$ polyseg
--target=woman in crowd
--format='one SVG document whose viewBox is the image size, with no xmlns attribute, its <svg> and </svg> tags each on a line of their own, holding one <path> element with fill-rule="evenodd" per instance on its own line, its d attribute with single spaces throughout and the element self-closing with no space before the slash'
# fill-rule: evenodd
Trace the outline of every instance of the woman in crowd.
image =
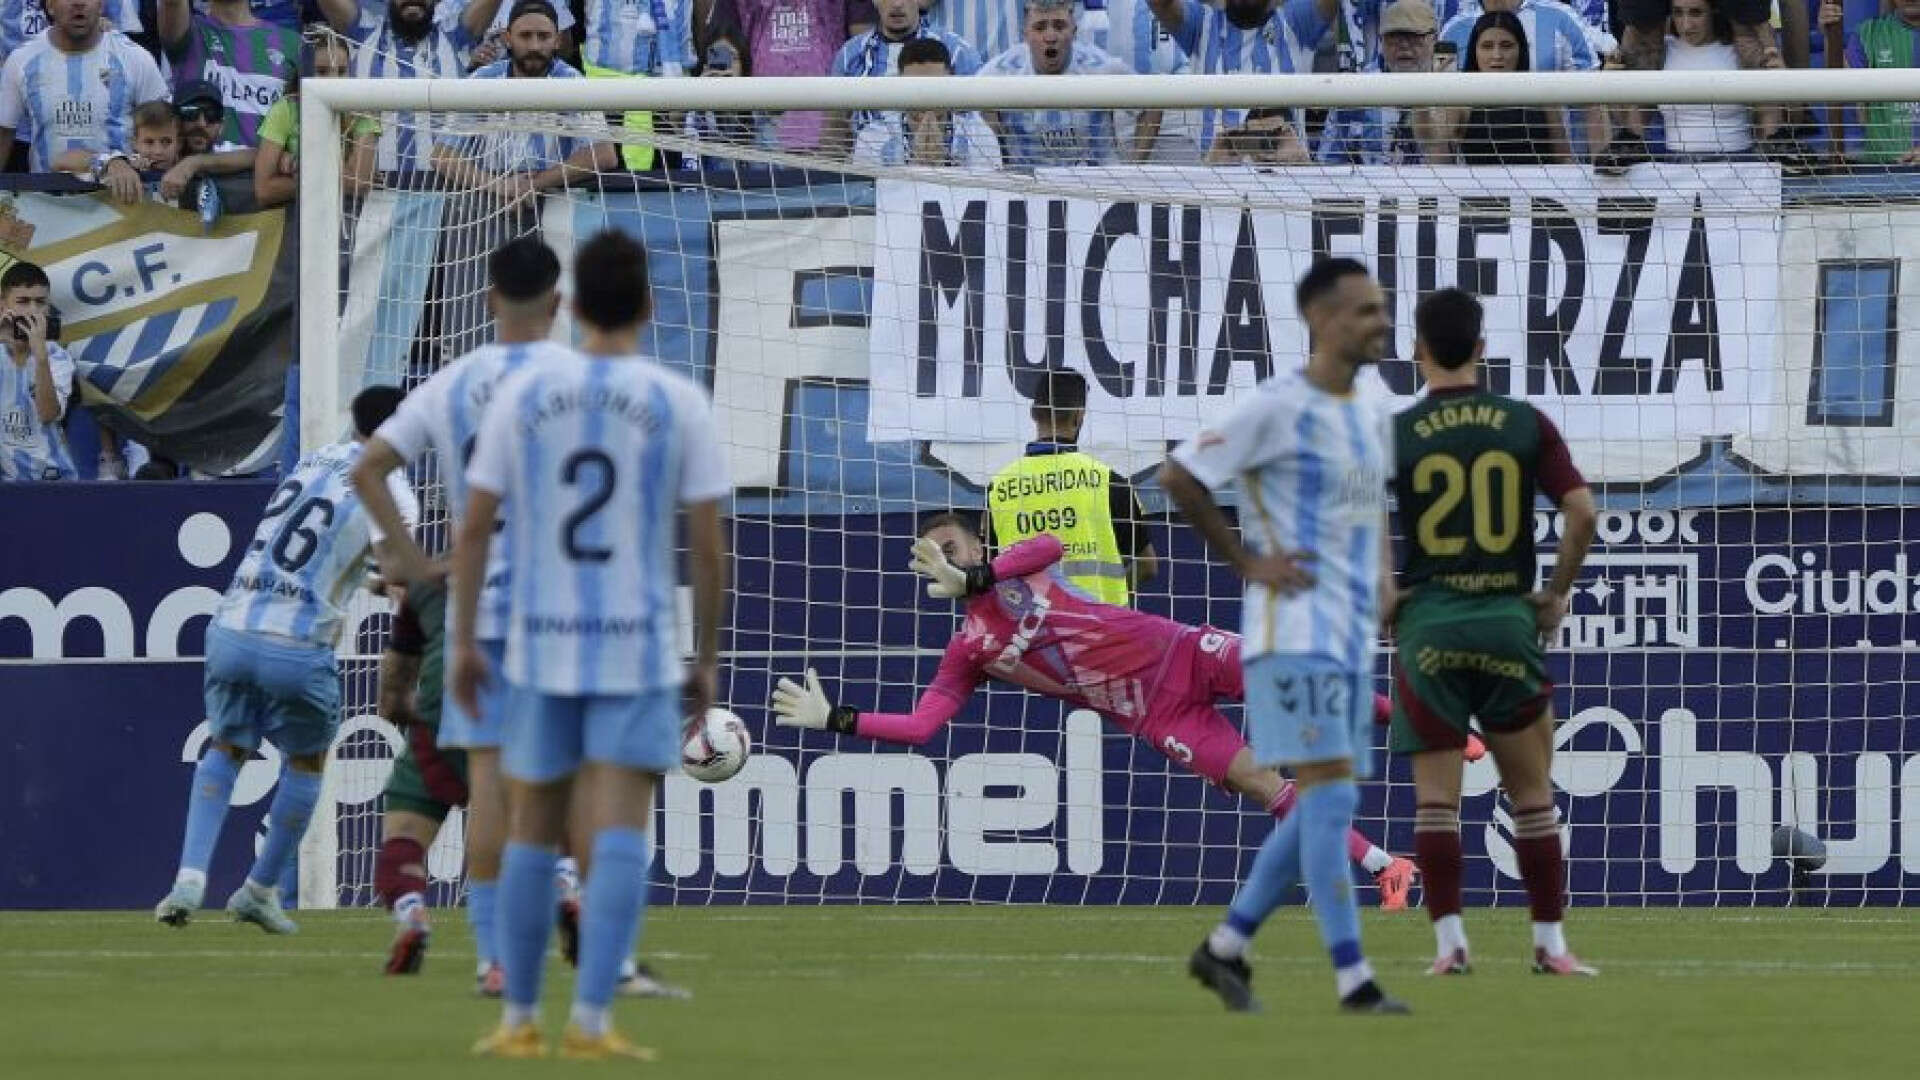
<svg viewBox="0 0 1920 1080">
<path fill-rule="evenodd" d="M 1516 166 L 1568 163 L 1571 159 L 1563 110 L 1514 105 L 1453 110 L 1453 158 L 1464 164 Z M 1484 73 L 1528 72 L 1531 49 L 1522 21 L 1511 11 L 1487 11 L 1476 21 L 1462 65 L 1464 71 Z"/>
<path fill-rule="evenodd" d="M 1738 104 L 1661 105 L 1667 156 L 1682 160 L 1710 160 L 1747 155 L 1752 151 L 1754 142 L 1749 107 Z M 1740 66 L 1733 42 L 1731 21 L 1708 0 L 1672 0 L 1664 71 L 1737 71 Z M 1777 115 L 1767 127 L 1779 127 Z"/>
</svg>

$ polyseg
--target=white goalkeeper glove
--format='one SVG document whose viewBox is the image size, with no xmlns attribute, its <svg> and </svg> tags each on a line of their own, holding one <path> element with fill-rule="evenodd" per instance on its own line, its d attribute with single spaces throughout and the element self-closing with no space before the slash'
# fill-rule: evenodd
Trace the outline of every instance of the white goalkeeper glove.
<svg viewBox="0 0 1920 1080">
<path fill-rule="evenodd" d="M 914 572 L 930 579 L 926 593 L 931 597 L 941 599 L 956 599 L 968 595 L 968 578 L 967 573 L 949 562 L 939 545 L 929 538 L 923 537 L 915 541 L 910 567 Z"/>
<path fill-rule="evenodd" d="M 815 670 L 808 668 L 805 686 L 783 676 L 776 685 L 772 699 L 772 707 L 777 725 L 815 730 L 828 730 L 844 734 L 853 733 L 857 725 L 858 712 L 850 707 L 835 708 L 825 696 Z"/>
</svg>

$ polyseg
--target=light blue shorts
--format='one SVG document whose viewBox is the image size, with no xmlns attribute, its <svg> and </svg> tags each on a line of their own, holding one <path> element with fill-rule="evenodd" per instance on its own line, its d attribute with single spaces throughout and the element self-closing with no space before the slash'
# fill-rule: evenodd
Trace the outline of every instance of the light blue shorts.
<svg viewBox="0 0 1920 1080">
<path fill-rule="evenodd" d="M 665 774 L 680 762 L 683 725 L 681 689 L 676 687 L 628 695 L 554 695 L 518 686 L 508 687 L 501 766 L 508 777 L 526 782 L 545 783 L 575 774 L 584 760 Z"/>
<path fill-rule="evenodd" d="M 282 641 L 271 636 L 237 631 L 215 625 L 207 629 L 203 685 L 205 704 L 214 739 L 250 751 L 258 749 L 263 737 L 289 757 L 326 753 L 340 725 L 341 691 L 335 656 L 330 648 Z"/>
<path fill-rule="evenodd" d="M 507 687 L 504 676 L 505 654 L 505 640 L 479 640 L 478 646 L 486 658 L 491 674 L 490 681 L 480 689 L 478 717 L 470 716 L 458 704 L 450 693 L 444 693 L 437 743 L 439 747 L 453 749 L 498 749 L 502 746 Z"/>
<path fill-rule="evenodd" d="M 1286 766 L 1348 759 L 1358 777 L 1371 776 L 1373 767 L 1371 730 L 1374 704 L 1370 678 L 1330 658 L 1318 654 L 1268 653 L 1244 661 L 1246 716 L 1254 762 L 1263 766 Z"/>
</svg>

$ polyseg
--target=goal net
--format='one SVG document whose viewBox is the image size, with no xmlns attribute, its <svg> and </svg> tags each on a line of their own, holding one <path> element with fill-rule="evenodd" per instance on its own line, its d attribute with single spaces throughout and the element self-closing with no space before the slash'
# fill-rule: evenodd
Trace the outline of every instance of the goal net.
<svg viewBox="0 0 1920 1080">
<path fill-rule="evenodd" d="M 1239 582 L 1207 554 L 1152 481 L 1165 452 L 1270 374 L 1297 367 L 1309 346 L 1291 288 L 1315 257 L 1350 255 L 1376 271 L 1395 326 L 1377 380 L 1405 402 L 1418 392 L 1411 310 L 1422 294 L 1457 283 L 1484 298 L 1489 385 L 1533 402 L 1558 425 L 1603 505 L 1600 535 L 1554 649 L 1556 780 L 1575 903 L 1618 905 L 1900 904 L 1920 870 L 1920 725 L 1908 707 L 1920 586 L 1908 547 L 1909 473 L 1920 461 L 1912 378 L 1897 378 L 1920 277 L 1901 268 L 1920 236 L 1920 179 L 1862 161 L 1858 102 L 1920 100 L 1915 72 L 1577 76 L 1077 77 L 1073 79 L 313 81 L 303 86 L 302 271 L 302 434 L 308 447 L 339 437 L 347 398 L 368 382 L 413 384 L 488 337 L 484 258 L 504 238 L 536 232 L 565 256 L 596 230 L 623 229 L 646 243 L 656 306 L 647 351 L 711 388 L 736 490 L 727 509 L 735 558 L 721 697 L 752 729 L 757 752 L 742 775 L 716 786 L 673 775 L 663 793 L 655 895 L 674 903 L 964 902 L 1223 904 L 1272 819 L 1184 769 L 1190 746 L 1146 746 L 1088 711 L 991 685 L 925 746 L 905 749 L 773 726 L 771 684 L 815 667 L 836 703 L 907 712 L 960 620 L 954 604 L 928 599 L 905 564 L 918 517 L 939 509 L 980 510 L 986 485 L 1034 437 L 1027 401 L 1045 370 L 1083 372 L 1090 394 L 1080 445 L 1136 484 L 1159 569 L 1133 602 L 1187 623 L 1238 627 Z M 369 601 L 328 801 L 335 813 L 309 837 L 305 903 L 367 904 L 392 729 L 371 712 L 382 619 Z M 1524 903 L 1491 760 L 1467 767 L 1463 817 L 1469 903 Z M 436 141 L 480 170 L 380 171 L 364 194 L 342 197 L 341 123 L 366 114 L 409 141 Z M 1409 765 L 1383 752 L 1357 826 L 1389 852 L 1412 847 Z M 636 175 L 609 153 L 562 185 L 530 195 L 495 178 L 595 143 L 681 167 Z M 1585 163 L 1616 126 L 1642 127 L 1659 160 L 1607 172 Z M 448 533 L 435 462 L 416 469 L 431 542 Z M 434 874 L 456 895 L 458 828 L 433 851 Z M 1559 523 L 1543 502 L 1528 524 L 1550 565 Z M 1704 123 L 1744 150 L 1682 152 Z"/>
</svg>

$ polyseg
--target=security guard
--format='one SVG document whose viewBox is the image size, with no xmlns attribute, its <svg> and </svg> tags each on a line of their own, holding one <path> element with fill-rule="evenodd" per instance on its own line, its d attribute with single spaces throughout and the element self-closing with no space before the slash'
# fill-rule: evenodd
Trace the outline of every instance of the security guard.
<svg viewBox="0 0 1920 1080">
<path fill-rule="evenodd" d="M 1140 505 L 1130 483 L 1104 463 L 1076 448 L 1086 410 L 1087 383 L 1082 375 L 1058 370 L 1042 377 L 1031 404 L 1037 434 L 1024 455 L 997 474 L 989 486 L 984 531 L 989 545 L 1004 547 L 1043 533 L 1054 535 L 1066 545 L 1061 569 L 1073 584 L 1100 601 L 1123 606 L 1130 604 L 1131 588 L 1157 576 L 1157 554 Z"/>
</svg>

